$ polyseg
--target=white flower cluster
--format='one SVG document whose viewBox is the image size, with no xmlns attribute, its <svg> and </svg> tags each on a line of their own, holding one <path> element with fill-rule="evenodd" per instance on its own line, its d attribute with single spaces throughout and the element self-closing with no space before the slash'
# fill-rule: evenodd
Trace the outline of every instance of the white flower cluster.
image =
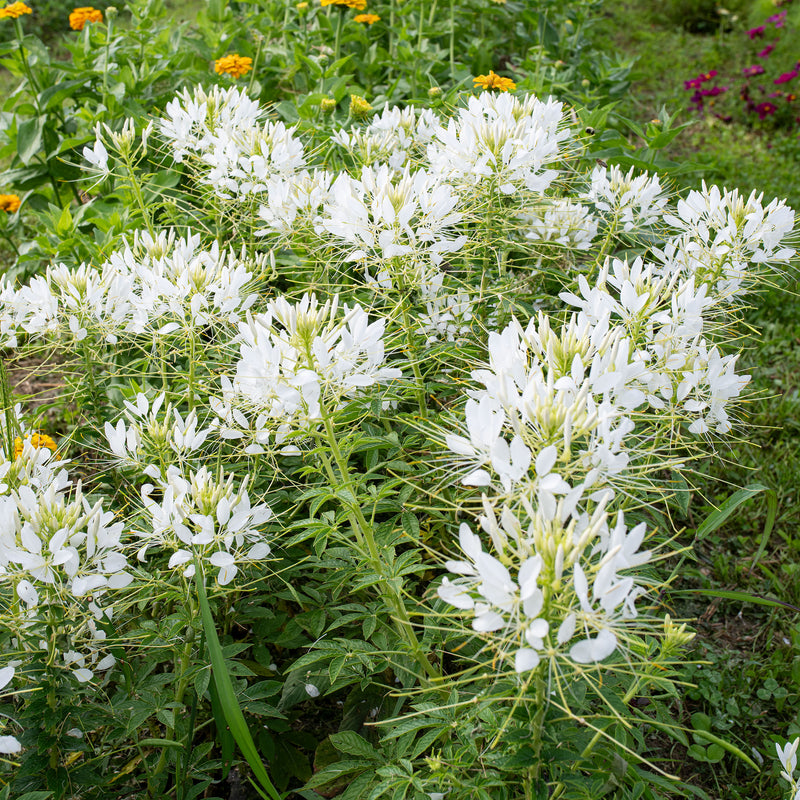
<svg viewBox="0 0 800 800">
<path fill-rule="evenodd" d="M 465 458 L 474 468 L 462 480 L 468 486 L 493 486 L 495 491 L 512 494 L 523 487 L 537 496 L 539 503 L 553 509 L 557 497 L 571 491 L 566 478 L 582 483 L 585 488 L 599 488 L 627 469 L 630 459 L 623 440 L 634 429 L 629 414 L 646 401 L 639 385 L 647 372 L 643 361 L 631 359 L 631 347 L 620 328 L 609 328 L 608 317 L 593 325 L 585 317 L 573 316 L 560 335 L 551 330 L 549 318 L 542 314 L 524 329 L 515 319 L 502 332 L 489 334 L 489 361 L 486 368 L 474 371 L 471 376 L 485 388 L 471 391 L 465 409 L 467 436 L 447 435 L 446 442 L 451 451 Z"/>
<path fill-rule="evenodd" d="M 271 551 L 263 526 L 273 515 L 267 504 L 252 505 L 246 488 L 247 479 L 236 489 L 233 476 L 216 480 L 205 466 L 184 476 L 177 466 L 169 466 L 164 479 L 143 486 L 141 490 L 146 523 L 138 535 L 143 542 L 138 552 L 138 558 L 144 562 L 151 548 L 171 551 L 168 566 L 171 570 L 180 567 L 185 577 L 192 577 L 195 572 L 194 560 L 198 559 L 217 569 L 217 581 L 221 586 L 232 582 L 242 564 L 263 561 Z M 153 498 L 154 492 L 160 495 L 160 501 Z"/>
<path fill-rule="evenodd" d="M 12 464 L 3 459 L 0 469 L 5 478 L 0 496 L 0 580 L 13 588 L 15 595 L 24 606 L 20 608 L 20 626 L 27 640 L 37 641 L 43 634 L 48 605 L 55 603 L 71 608 L 74 621 L 69 637 L 72 646 L 62 653 L 64 663 L 81 683 L 92 679 L 94 671 L 106 670 L 115 663 L 114 657 L 101 652 L 106 633 L 99 624 L 113 617 L 113 604 L 102 602 L 109 591 L 124 588 L 133 580 L 121 543 L 123 523 L 115 521 L 114 512 L 104 511 L 102 501 L 90 502 L 78 484 L 73 490 L 63 462 L 51 460 L 52 455 L 46 447 L 37 448 L 26 438 L 21 453 Z M 39 642 L 40 647 L 47 649 L 47 642 Z"/>
<path fill-rule="evenodd" d="M 715 285 L 696 284 L 696 276 L 685 277 L 680 271 L 673 271 L 661 264 L 651 264 L 637 257 L 633 262 L 611 259 L 601 271 L 596 284 L 591 287 L 583 276 L 579 277 L 580 296 L 567 292 L 561 294 L 561 299 L 579 309 L 583 317 L 595 324 L 610 318 L 622 326 L 631 340 L 631 357 L 646 364 L 648 369 L 641 375 L 641 387 L 652 410 L 666 411 L 689 422 L 688 429 L 694 434 L 730 432 L 732 426 L 726 406 L 740 395 L 750 379 L 748 375 L 737 375 L 735 371 L 737 355 L 722 355 L 717 347 L 704 338 L 705 317 L 712 315 L 721 299 L 713 294 Z"/>
<path fill-rule="evenodd" d="M 259 453 L 273 435 L 276 444 L 281 444 L 292 430 L 315 427 L 322 418 L 323 408 L 333 411 L 344 399 L 356 396 L 363 388 L 401 377 L 400 369 L 384 366 L 385 350 L 383 338 L 386 320 L 380 319 L 371 323 L 362 306 L 344 306 L 340 315 L 338 295 L 320 305 L 315 295 L 305 294 L 299 302 L 293 304 L 282 298 L 269 302 L 265 313 L 254 315 L 239 326 L 239 358 L 234 381 L 223 377 L 223 399 L 212 399 L 212 408 L 221 419 L 222 438 L 238 439 L 248 430 L 254 439 L 245 452 Z M 255 411 L 255 418 L 251 423 L 245 415 Z"/>
<path fill-rule="evenodd" d="M 570 250 L 584 251 L 590 249 L 598 231 L 598 223 L 586 205 L 561 198 L 555 198 L 533 211 L 522 214 L 521 218 L 526 227 L 526 238 L 536 243 L 551 243 Z"/>
<path fill-rule="evenodd" d="M 594 204 L 597 209 L 611 215 L 621 226 L 622 230 L 628 232 L 640 228 L 651 226 L 662 218 L 667 206 L 667 198 L 663 191 L 658 177 L 647 173 L 636 175 L 633 167 L 624 175 L 618 166 L 609 167 L 597 165 L 590 176 L 590 187 L 583 197 Z"/>
<path fill-rule="evenodd" d="M 344 245 L 344 259 L 363 263 L 369 277 L 373 277 L 382 286 L 416 287 L 430 275 L 431 265 L 439 266 L 445 254 L 457 252 L 467 241 L 466 235 L 457 235 L 454 229 L 462 220 L 463 215 L 458 209 L 458 198 L 451 186 L 424 170 L 396 172 L 384 165 L 377 168 L 364 167 L 358 181 L 343 173 L 335 180 L 321 218 L 321 228 Z M 370 276 L 369 269 L 377 270 Z"/>
<path fill-rule="evenodd" d="M 451 290 L 444 282 L 444 273 L 436 272 L 420 288 L 420 296 L 425 305 L 425 311 L 418 316 L 418 333 L 425 338 L 426 345 L 439 341 L 458 341 L 468 336 L 471 331 L 471 324 L 473 317 L 474 299 L 466 289 Z"/>
<path fill-rule="evenodd" d="M 212 427 L 198 429 L 198 417 L 196 409 L 191 411 L 184 418 L 177 409 L 169 405 L 161 412 L 166 396 L 161 392 L 151 403 L 145 394 L 138 393 L 134 402 L 124 401 L 126 422 L 121 419 L 114 425 L 106 421 L 104 430 L 111 452 L 121 465 L 139 470 L 155 480 L 165 477 L 166 466 L 176 457 L 183 460 L 200 449 L 211 432 Z"/>
<path fill-rule="evenodd" d="M 401 109 L 395 106 L 385 108 L 381 114 L 375 116 L 363 130 L 348 130 L 341 129 L 335 132 L 331 138 L 355 157 L 361 165 L 369 165 L 383 163 L 395 170 L 402 170 L 410 159 L 419 160 L 424 154 L 425 148 L 432 140 L 440 124 L 439 118 L 429 109 L 416 110 L 412 105 Z"/>
<path fill-rule="evenodd" d="M 500 558 L 484 552 L 480 537 L 462 523 L 459 537 L 461 548 L 468 561 L 446 561 L 448 571 L 459 576 L 453 580 L 445 576 L 437 594 L 450 606 L 473 613 L 472 627 L 476 632 L 497 634 L 495 642 L 504 656 L 513 656 L 515 671 L 525 672 L 538 667 L 543 652 L 550 658 L 567 658 L 578 664 L 601 662 L 616 650 L 627 622 L 637 617 L 635 602 L 644 589 L 626 570 L 648 563 L 651 551 L 638 551 L 646 533 L 644 522 L 629 531 L 621 511 L 612 527 L 605 509 L 610 493 L 603 498 L 591 516 L 577 509 L 584 488 L 580 486 L 551 509 L 540 506 L 536 511 L 526 502 L 523 523 L 506 504 L 498 517 L 491 501 L 484 495 L 484 514 L 478 519 L 484 532 L 488 534 Z"/>
<path fill-rule="evenodd" d="M 693 191 L 684 199 L 679 200 L 673 213 L 665 215 L 665 220 L 678 230 L 655 255 L 663 261 L 665 270 L 679 271 L 709 286 L 709 292 L 722 301 L 734 299 L 752 287 L 757 277 L 748 266 L 766 263 L 776 264 L 785 263 L 794 256 L 795 250 L 785 244 L 793 229 L 796 214 L 783 201 L 773 200 L 765 207 L 762 203 L 763 196 L 754 192 L 745 200 L 737 190 L 720 190 L 718 186 L 705 187 L 700 191 Z"/>
<path fill-rule="evenodd" d="M 552 99 L 542 101 L 529 95 L 521 100 L 508 93 L 496 94 L 485 92 L 480 95 L 470 97 L 466 108 L 460 108 L 446 126 L 438 126 L 427 153 L 432 172 L 459 187 L 482 196 L 495 190 L 505 195 L 514 195 L 524 190 L 538 194 L 544 193 L 559 173 L 550 166 L 563 158 L 560 145 L 571 135 L 562 125 L 562 104 Z"/>
<path fill-rule="evenodd" d="M 107 343 L 116 344 L 121 337 L 157 333 L 164 335 L 180 330 L 237 322 L 256 297 L 245 292 L 252 276 L 247 268 L 230 253 L 223 252 L 215 242 L 208 250 L 201 248 L 199 233 L 177 240 L 174 231 L 159 233 L 156 237 L 140 232 L 122 249 L 113 253 L 99 269 L 84 264 L 72 270 L 61 264 L 48 268 L 44 276 L 36 276 L 18 290 L 5 283 L 0 289 L 0 330 L 6 346 L 16 346 L 19 333 L 30 335 L 52 334 L 81 342 L 92 331 Z"/>
<path fill-rule="evenodd" d="M 303 167 L 305 160 L 302 144 L 294 136 L 295 127 L 288 128 L 281 122 L 263 121 L 265 114 L 258 104 L 248 98 L 244 90 L 213 88 L 208 92 L 197 86 L 192 93 L 187 89 L 166 106 L 166 117 L 161 120 L 160 131 L 171 147 L 174 159 L 179 162 L 191 157 L 200 167 L 203 182 L 211 186 L 219 197 L 225 199 L 259 196 L 265 192 L 270 179 L 291 174 Z"/>
<path fill-rule="evenodd" d="M 259 207 L 258 216 L 267 225 L 255 231 L 258 236 L 276 235 L 288 239 L 297 236 L 318 234 L 322 229 L 321 210 L 329 202 L 334 175 L 326 170 L 300 170 L 290 178 L 273 178 L 267 184 L 265 204 Z"/>
</svg>

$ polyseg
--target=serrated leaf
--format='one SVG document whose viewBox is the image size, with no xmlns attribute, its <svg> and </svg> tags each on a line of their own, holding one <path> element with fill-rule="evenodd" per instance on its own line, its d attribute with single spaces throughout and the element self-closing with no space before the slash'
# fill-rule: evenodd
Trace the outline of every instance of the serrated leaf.
<svg viewBox="0 0 800 800">
<path fill-rule="evenodd" d="M 368 760 L 377 761 L 382 760 L 380 755 L 371 744 L 358 734 L 352 731 L 343 731 L 329 735 L 331 742 L 337 750 L 347 755 L 354 755 Z"/>
</svg>

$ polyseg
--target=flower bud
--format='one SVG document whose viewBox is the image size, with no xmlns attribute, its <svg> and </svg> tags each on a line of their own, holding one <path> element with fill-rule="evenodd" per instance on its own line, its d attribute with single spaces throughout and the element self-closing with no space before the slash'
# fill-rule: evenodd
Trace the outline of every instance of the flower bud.
<svg viewBox="0 0 800 800">
<path fill-rule="evenodd" d="M 323 98 L 320 103 L 320 108 L 322 113 L 327 115 L 331 114 L 335 111 L 337 104 L 336 100 L 332 98 Z"/>
<path fill-rule="evenodd" d="M 366 118 L 372 110 L 372 106 L 368 103 L 364 97 L 355 94 L 351 94 L 351 100 L 349 110 L 351 116 L 359 118 Z"/>
</svg>

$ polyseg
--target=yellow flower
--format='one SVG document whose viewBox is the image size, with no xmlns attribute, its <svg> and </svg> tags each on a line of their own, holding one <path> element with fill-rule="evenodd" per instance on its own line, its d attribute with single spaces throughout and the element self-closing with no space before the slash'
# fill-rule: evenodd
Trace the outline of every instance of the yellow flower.
<svg viewBox="0 0 800 800">
<path fill-rule="evenodd" d="M 335 5 L 344 6 L 355 10 L 362 11 L 366 8 L 366 0 L 320 0 L 321 6 L 326 7 L 324 6 Z"/>
<path fill-rule="evenodd" d="M 19 208 L 21 203 L 20 199 L 17 195 L 13 194 L 8 195 L 4 194 L 0 194 L 0 211 L 4 211 L 8 213 L 15 213 Z"/>
<path fill-rule="evenodd" d="M 25 439 L 30 441 L 33 448 L 38 449 L 45 447 L 56 453 L 57 448 L 54 439 L 45 434 L 34 433 L 33 435 L 26 434 Z M 20 437 L 16 437 L 14 441 L 14 459 L 18 458 L 23 452 L 24 445 L 23 441 Z"/>
<path fill-rule="evenodd" d="M 354 21 L 360 23 L 364 23 L 370 25 L 380 20 L 380 16 L 373 14 L 359 14 L 354 17 Z"/>
<path fill-rule="evenodd" d="M 351 115 L 357 117 L 366 117 L 372 110 L 372 106 L 362 96 L 351 94 L 351 100 L 349 110 Z"/>
<path fill-rule="evenodd" d="M 472 80 L 476 86 L 480 86 L 485 89 L 496 89 L 500 91 L 516 90 L 516 85 L 511 79 L 499 76 L 491 70 L 488 75 L 480 75 Z"/>
<path fill-rule="evenodd" d="M 69 16 L 69 22 L 71 29 L 78 31 L 82 31 L 86 22 L 103 22 L 102 12 L 92 7 L 81 7 L 75 9 Z"/>
<path fill-rule="evenodd" d="M 16 19 L 25 14 L 32 14 L 32 9 L 22 2 L 14 2 L 0 10 L 0 18 L 11 18 Z"/>
<path fill-rule="evenodd" d="M 506 0 L 492 0 L 494 3 L 499 4 L 506 4 Z"/>
<path fill-rule="evenodd" d="M 302 2 L 298 2 L 295 6 L 297 10 L 304 10 L 308 8 L 309 3 L 304 1 Z"/>
<path fill-rule="evenodd" d="M 247 73 L 252 69 L 252 59 L 248 57 L 241 57 L 237 54 L 232 54 L 223 57 L 215 61 L 215 72 L 219 74 L 226 73 L 237 79 Z"/>
<path fill-rule="evenodd" d="M 320 102 L 320 106 L 322 113 L 326 114 L 330 114 L 334 112 L 336 108 L 337 104 L 336 100 L 332 98 L 323 98 Z"/>
</svg>

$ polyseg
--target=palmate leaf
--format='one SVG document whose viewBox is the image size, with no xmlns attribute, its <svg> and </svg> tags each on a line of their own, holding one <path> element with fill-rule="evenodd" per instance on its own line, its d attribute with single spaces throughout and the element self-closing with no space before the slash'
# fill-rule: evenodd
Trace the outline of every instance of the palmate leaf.
<svg viewBox="0 0 800 800">
<path fill-rule="evenodd" d="M 212 676 L 225 720 L 242 753 L 250 766 L 260 785 L 253 784 L 261 796 L 270 800 L 282 800 L 283 796 L 275 789 L 259 756 L 235 694 L 212 616 L 206 593 L 202 565 L 195 558 L 195 580 L 201 612 L 202 621 L 212 666 Z"/>
</svg>

